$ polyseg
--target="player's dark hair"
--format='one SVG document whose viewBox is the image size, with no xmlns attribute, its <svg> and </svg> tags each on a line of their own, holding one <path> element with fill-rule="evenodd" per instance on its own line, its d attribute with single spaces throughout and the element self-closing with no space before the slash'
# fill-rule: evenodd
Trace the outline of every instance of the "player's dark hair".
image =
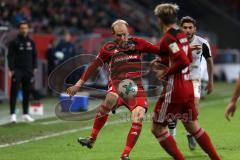
<svg viewBox="0 0 240 160">
<path fill-rule="evenodd" d="M 167 3 L 162 3 L 164 4 L 160 4 L 156 6 L 154 11 L 155 15 L 161 19 L 166 25 L 173 24 L 177 22 L 179 7 L 177 4 Z"/>
<path fill-rule="evenodd" d="M 29 27 L 29 23 L 27 21 L 23 20 L 24 21 L 19 22 L 17 27 L 20 28 L 22 26 L 20 25 L 24 25 L 27 24 Z"/>
<path fill-rule="evenodd" d="M 180 21 L 180 26 L 181 26 L 185 23 L 192 23 L 195 27 L 196 25 L 196 20 L 193 18 L 189 16 L 184 16 L 186 17 L 182 17 Z"/>
</svg>

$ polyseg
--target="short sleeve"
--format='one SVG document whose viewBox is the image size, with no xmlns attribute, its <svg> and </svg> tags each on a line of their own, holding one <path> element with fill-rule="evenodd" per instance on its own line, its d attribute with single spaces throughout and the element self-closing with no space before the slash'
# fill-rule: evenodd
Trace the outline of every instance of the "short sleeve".
<svg viewBox="0 0 240 160">
<path fill-rule="evenodd" d="M 211 51 L 210 46 L 208 42 L 206 42 L 202 44 L 202 55 L 205 56 L 203 57 L 207 59 L 208 58 L 212 56 L 211 53 Z"/>
</svg>

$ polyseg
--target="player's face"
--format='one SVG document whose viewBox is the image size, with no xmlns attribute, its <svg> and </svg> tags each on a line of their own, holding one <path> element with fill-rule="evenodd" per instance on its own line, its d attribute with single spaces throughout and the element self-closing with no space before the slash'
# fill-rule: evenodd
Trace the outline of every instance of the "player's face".
<svg viewBox="0 0 240 160">
<path fill-rule="evenodd" d="M 188 39 L 192 39 L 192 38 L 196 31 L 196 28 L 193 23 L 183 23 L 181 27 L 181 30 L 186 34 Z"/>
<path fill-rule="evenodd" d="M 28 34 L 29 28 L 28 24 L 21 24 L 19 27 L 19 33 L 24 36 L 26 36 Z"/>
<path fill-rule="evenodd" d="M 127 26 L 124 24 L 119 24 L 115 26 L 114 29 L 114 33 L 113 33 L 117 42 L 120 44 L 122 44 L 128 41 L 128 38 L 129 34 Z"/>
<path fill-rule="evenodd" d="M 70 42 L 71 40 L 71 35 L 68 33 L 67 32 L 64 36 L 65 43 L 66 42 Z"/>
</svg>

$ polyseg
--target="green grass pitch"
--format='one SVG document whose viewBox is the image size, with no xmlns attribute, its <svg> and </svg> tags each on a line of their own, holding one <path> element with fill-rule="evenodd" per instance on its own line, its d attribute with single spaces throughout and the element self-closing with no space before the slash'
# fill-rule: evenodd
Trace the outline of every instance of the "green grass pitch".
<svg viewBox="0 0 240 160">
<path fill-rule="evenodd" d="M 131 124 L 128 118 L 129 114 L 128 112 L 122 112 L 115 115 L 110 116 L 109 123 L 103 128 L 93 149 L 90 150 L 81 146 L 77 143 L 77 139 L 79 136 L 84 137 L 89 135 L 92 123 L 92 121 L 76 122 L 68 122 L 59 120 L 55 117 L 39 120 L 33 123 L 28 124 L 22 123 L 0 125 L 0 160 L 118 160 L 124 147 L 127 134 Z M 240 156 L 240 129 L 239 125 L 240 121 L 240 113 L 237 113 L 230 123 L 224 118 L 224 110 L 232 93 L 234 85 L 232 85 L 219 83 L 215 85 L 215 91 L 205 100 L 201 101 L 200 106 L 201 106 L 199 120 L 201 125 L 209 134 L 218 152 L 223 160 L 238 160 Z M 150 116 L 148 116 L 144 122 L 142 133 L 137 143 L 130 156 L 131 159 L 136 160 L 169 160 L 171 159 L 163 150 L 150 132 L 151 124 Z M 187 144 L 186 134 L 180 122 L 177 129 L 177 135 L 176 139 L 179 147 L 187 159 L 192 160 L 207 160 L 209 159 L 199 146 L 195 151 L 189 151 Z M 154 101 L 151 101 L 151 107 L 148 113 L 150 114 L 153 108 Z"/>
</svg>

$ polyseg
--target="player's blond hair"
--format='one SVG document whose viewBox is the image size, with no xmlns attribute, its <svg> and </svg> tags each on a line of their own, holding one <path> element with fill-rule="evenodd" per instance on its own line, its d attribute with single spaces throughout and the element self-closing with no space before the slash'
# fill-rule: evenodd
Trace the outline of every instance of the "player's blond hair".
<svg viewBox="0 0 240 160">
<path fill-rule="evenodd" d="M 172 24 L 177 22 L 177 17 L 179 9 L 179 6 L 177 4 L 167 3 L 163 3 L 158 5 L 157 5 L 154 10 L 154 14 L 161 19 L 164 23 L 168 25 L 168 24 Z"/>
<path fill-rule="evenodd" d="M 111 28 L 114 33 L 114 27 L 118 24 L 122 24 L 126 25 L 127 28 L 129 25 L 127 22 L 127 21 L 120 19 L 118 19 L 112 23 Z"/>
</svg>

